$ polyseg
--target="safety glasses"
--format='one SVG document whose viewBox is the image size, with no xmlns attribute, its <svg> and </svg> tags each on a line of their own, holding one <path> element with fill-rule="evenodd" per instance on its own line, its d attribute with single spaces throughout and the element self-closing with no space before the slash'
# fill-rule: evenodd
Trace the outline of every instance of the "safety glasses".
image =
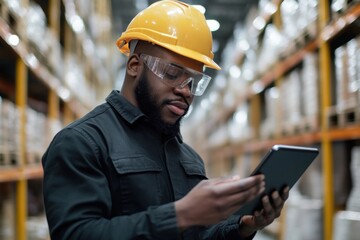
<svg viewBox="0 0 360 240">
<path fill-rule="evenodd" d="M 143 60 L 145 64 L 155 75 L 161 79 L 163 83 L 169 86 L 173 87 L 177 87 L 184 88 L 185 86 L 189 86 L 191 93 L 196 96 L 201 96 L 204 92 L 208 85 L 211 79 L 211 77 L 202 73 L 189 68 L 184 67 L 177 64 L 171 63 L 163 59 L 145 54 L 140 54 L 140 56 Z"/>
</svg>

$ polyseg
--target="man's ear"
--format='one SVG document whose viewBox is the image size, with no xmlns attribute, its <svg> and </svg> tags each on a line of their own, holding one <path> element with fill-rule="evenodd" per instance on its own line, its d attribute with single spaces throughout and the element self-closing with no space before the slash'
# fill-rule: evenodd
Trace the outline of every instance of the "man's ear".
<svg viewBox="0 0 360 240">
<path fill-rule="evenodd" d="M 127 62 L 126 69 L 128 75 L 132 77 L 136 78 L 136 77 L 140 72 L 141 74 L 141 66 L 140 59 L 139 55 L 135 54 L 132 54 L 129 58 Z"/>
</svg>

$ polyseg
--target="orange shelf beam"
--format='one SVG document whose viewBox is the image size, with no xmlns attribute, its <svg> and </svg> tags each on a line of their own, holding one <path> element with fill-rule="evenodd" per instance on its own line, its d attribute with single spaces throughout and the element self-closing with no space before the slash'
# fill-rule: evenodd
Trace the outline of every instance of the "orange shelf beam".
<svg viewBox="0 0 360 240">
<path fill-rule="evenodd" d="M 25 168 L 13 167 L 5 167 L 0 169 L 0 183 L 3 182 L 12 182 L 20 180 L 39 179 L 43 178 L 43 170 L 41 166 L 30 166 Z"/>
</svg>

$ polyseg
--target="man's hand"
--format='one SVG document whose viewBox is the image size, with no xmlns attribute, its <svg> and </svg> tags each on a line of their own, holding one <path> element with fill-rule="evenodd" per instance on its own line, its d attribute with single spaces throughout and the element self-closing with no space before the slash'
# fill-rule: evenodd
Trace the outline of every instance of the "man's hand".
<svg viewBox="0 0 360 240">
<path fill-rule="evenodd" d="M 191 226 L 200 225 L 208 225 L 217 223 L 227 218 L 239 209 L 246 203 L 260 194 L 264 191 L 265 184 L 263 174 L 242 179 L 236 177 L 225 179 L 221 179 L 203 180 L 196 186 L 183 198 L 175 202 L 175 206 L 179 228 L 184 229 Z"/>
<path fill-rule="evenodd" d="M 280 195 L 278 191 L 274 191 L 270 196 L 264 196 L 262 199 L 263 209 L 254 213 L 254 215 L 247 215 L 242 217 L 240 221 L 239 233 L 242 237 L 246 237 L 251 235 L 255 232 L 262 229 L 272 223 L 276 218 L 280 216 L 280 214 L 285 202 L 288 198 L 289 194 L 289 189 L 287 186 Z"/>
</svg>

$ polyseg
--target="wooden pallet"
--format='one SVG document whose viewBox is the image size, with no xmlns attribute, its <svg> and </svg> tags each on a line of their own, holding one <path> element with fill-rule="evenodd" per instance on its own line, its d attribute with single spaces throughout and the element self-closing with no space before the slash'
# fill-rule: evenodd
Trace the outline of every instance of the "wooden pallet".
<svg viewBox="0 0 360 240">
<path fill-rule="evenodd" d="M 35 151 L 33 152 L 28 152 L 26 155 L 26 163 L 30 165 L 35 164 L 39 164 L 41 162 L 42 154 L 41 152 Z"/>
<path fill-rule="evenodd" d="M 299 131 L 299 126 L 295 124 L 292 124 L 284 123 L 281 129 L 281 135 L 284 136 L 292 136 L 298 133 Z"/>
<path fill-rule="evenodd" d="M 9 161 L 9 155 L 7 151 L 6 150 L 5 146 L 1 145 L 0 146 L 0 166 L 4 166 L 8 165 Z"/>
<path fill-rule="evenodd" d="M 300 133 L 305 133 L 314 132 L 320 129 L 320 121 L 319 116 L 307 116 L 302 119 L 299 127 L 300 129 Z"/>
<path fill-rule="evenodd" d="M 10 151 L 4 146 L 0 146 L 0 165 L 1 167 L 6 166 L 13 166 L 17 165 L 18 156 L 17 155 L 16 151 Z"/>
<path fill-rule="evenodd" d="M 330 107 L 327 112 L 327 120 L 328 118 L 327 124 L 329 128 L 340 127 L 352 126 L 353 125 L 360 124 L 360 106 L 353 106 L 349 105 L 341 108 L 340 108 L 336 106 Z"/>
<path fill-rule="evenodd" d="M 319 129 L 319 119 L 317 116 L 314 116 L 310 117 L 303 117 L 298 123 L 290 125 L 291 124 L 284 124 L 281 131 L 281 135 L 286 136 L 290 136 L 302 134 L 306 133 L 313 132 Z"/>
</svg>

